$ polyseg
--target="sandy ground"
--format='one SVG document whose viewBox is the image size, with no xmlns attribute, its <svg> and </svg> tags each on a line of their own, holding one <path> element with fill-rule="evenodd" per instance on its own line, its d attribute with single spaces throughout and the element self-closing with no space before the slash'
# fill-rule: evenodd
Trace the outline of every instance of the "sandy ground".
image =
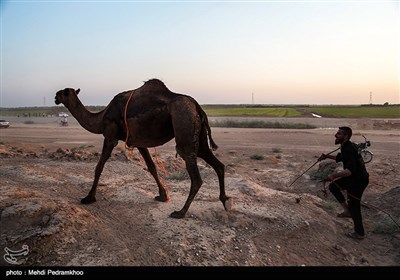
<svg viewBox="0 0 400 280">
<path fill-rule="evenodd" d="M 213 169 L 200 159 L 198 163 L 204 183 L 184 219 L 171 219 L 168 214 L 183 207 L 189 191 L 190 181 L 185 175 L 183 160 L 175 157 L 174 140 L 158 148 L 158 156 L 169 174 L 184 174 L 174 179 L 163 175 L 163 181 L 169 188 L 171 199 L 167 204 L 153 200 L 157 193 L 157 186 L 136 153 L 132 159 L 126 159 L 123 142 L 116 147 L 101 176 L 96 204 L 80 205 L 80 199 L 86 196 L 91 186 L 103 139 L 102 135 L 91 134 L 72 121 L 68 127 L 59 127 L 56 117 L 27 124 L 15 120 L 10 128 L 0 130 L 0 200 L 1 222 L 0 251 L 7 249 L 18 251 L 28 244 L 29 250 L 26 255 L 17 256 L 15 265 L 10 264 L 1 258 L 2 266 L 117 266 L 355 266 L 400 266 L 400 232 L 393 219 L 400 224 L 400 184 L 400 152 L 399 148 L 400 130 L 373 130 L 367 120 L 342 120 L 347 125 L 355 125 L 353 141 L 362 141 L 361 133 L 366 135 L 372 143 L 371 149 L 375 158 L 366 166 L 371 175 L 370 184 L 363 197 L 363 215 L 368 237 L 361 241 L 348 238 L 345 233 L 353 230 L 352 221 L 335 217 L 340 210 L 332 195 L 324 197 L 322 183 L 311 176 L 325 165 L 319 163 L 289 188 L 292 181 L 315 162 L 322 152 L 326 153 L 335 149 L 334 140 L 338 119 L 331 123 L 326 120 L 320 129 L 300 130 L 212 128 L 213 137 L 220 148 L 214 153 L 226 166 L 226 192 L 233 200 L 233 209 L 227 213 L 218 199 L 219 194 L 217 177 Z"/>
</svg>

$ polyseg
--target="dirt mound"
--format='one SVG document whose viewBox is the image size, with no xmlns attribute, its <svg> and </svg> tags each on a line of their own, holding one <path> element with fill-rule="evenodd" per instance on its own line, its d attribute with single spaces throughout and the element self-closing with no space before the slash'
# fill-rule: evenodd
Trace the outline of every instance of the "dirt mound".
<svg viewBox="0 0 400 280">
<path fill-rule="evenodd" d="M 24 188 L 6 186 L 2 188 L 2 195 L 0 200 L 1 218 L 2 226 L 0 231 L 1 237 L 1 246 L 11 248 L 19 248 L 26 244 L 30 249 L 28 257 L 21 260 L 20 264 L 48 264 L 50 260 L 56 260 L 59 254 L 72 243 L 76 243 L 79 238 L 89 230 L 88 224 L 98 222 L 98 219 L 89 214 L 86 210 L 72 204 L 65 199 L 61 198 L 55 198 L 44 192 L 35 191 Z M 5 265 L 4 259 L 2 265 Z"/>
</svg>

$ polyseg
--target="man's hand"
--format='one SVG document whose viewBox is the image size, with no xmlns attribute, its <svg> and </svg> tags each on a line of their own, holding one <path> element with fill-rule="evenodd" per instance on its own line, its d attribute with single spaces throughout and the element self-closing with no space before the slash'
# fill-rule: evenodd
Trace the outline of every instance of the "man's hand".
<svg viewBox="0 0 400 280">
<path fill-rule="evenodd" d="M 327 176 L 326 181 L 332 181 L 336 179 L 336 175 L 335 177 L 334 174 L 330 174 L 332 175 Z"/>
</svg>

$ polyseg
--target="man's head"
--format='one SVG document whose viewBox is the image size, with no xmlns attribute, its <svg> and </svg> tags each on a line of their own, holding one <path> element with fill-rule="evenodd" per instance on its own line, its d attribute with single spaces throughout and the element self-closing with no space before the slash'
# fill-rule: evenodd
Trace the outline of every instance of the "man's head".
<svg viewBox="0 0 400 280">
<path fill-rule="evenodd" d="M 335 144 L 341 144 L 350 139 L 352 135 L 352 130 L 350 127 L 342 126 L 344 127 L 339 127 L 339 128 L 336 134 L 335 135 Z"/>
</svg>

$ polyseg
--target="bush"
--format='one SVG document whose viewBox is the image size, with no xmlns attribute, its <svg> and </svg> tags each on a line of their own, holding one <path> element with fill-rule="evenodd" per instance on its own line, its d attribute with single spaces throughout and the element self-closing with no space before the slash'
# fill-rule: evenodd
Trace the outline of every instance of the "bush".
<svg viewBox="0 0 400 280">
<path fill-rule="evenodd" d="M 271 150 L 275 153 L 281 153 L 282 152 L 280 148 L 274 148 Z"/>
<path fill-rule="evenodd" d="M 336 169 L 337 165 L 337 163 L 335 162 L 331 162 L 328 164 L 320 164 L 318 170 L 314 170 L 310 172 L 310 178 L 313 180 L 320 181 L 324 180 Z"/>
<path fill-rule="evenodd" d="M 264 156 L 258 154 L 254 154 L 250 156 L 251 159 L 256 160 L 263 160 L 264 158 Z"/>
<path fill-rule="evenodd" d="M 184 180 L 189 178 L 187 173 L 186 170 L 176 170 L 178 171 L 174 171 L 169 174 L 168 179 L 171 180 Z"/>
<path fill-rule="evenodd" d="M 400 228 L 399 226 L 400 220 L 397 221 L 398 224 L 396 224 L 390 217 L 386 216 L 385 217 L 378 221 L 377 223 L 373 225 L 373 229 L 371 230 L 375 233 L 392 234 L 398 233 L 400 232 Z"/>
</svg>

